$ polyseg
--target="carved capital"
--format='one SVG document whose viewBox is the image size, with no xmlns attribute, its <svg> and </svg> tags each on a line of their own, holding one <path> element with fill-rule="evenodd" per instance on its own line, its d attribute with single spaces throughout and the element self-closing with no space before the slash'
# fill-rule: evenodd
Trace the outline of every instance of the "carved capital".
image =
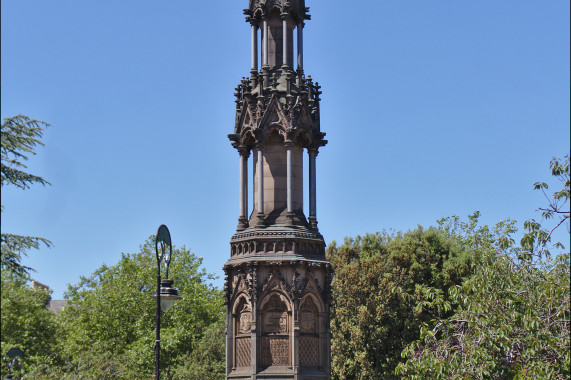
<svg viewBox="0 0 571 380">
<path fill-rule="evenodd" d="M 250 149 L 244 145 L 242 144 L 240 144 L 237 148 L 239 155 L 245 157 L 246 159 L 249 158 L 250 154 Z"/>
</svg>

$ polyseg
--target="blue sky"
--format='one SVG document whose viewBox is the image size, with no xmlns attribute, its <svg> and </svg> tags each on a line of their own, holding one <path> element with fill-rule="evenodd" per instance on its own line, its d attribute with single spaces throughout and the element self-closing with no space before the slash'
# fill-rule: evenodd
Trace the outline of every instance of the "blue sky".
<svg viewBox="0 0 571 380">
<path fill-rule="evenodd" d="M 68 283 L 74 283 L 103 264 L 117 263 L 121 252 L 134 252 L 163 223 L 169 227 L 174 245 L 184 245 L 203 258 L 206 270 L 221 276 L 214 285 L 222 287 L 222 266 L 229 256 L 229 240 L 236 228 L 238 213 L 238 155 L 225 136 L 233 130 L 235 107 L 233 89 L 250 68 L 250 29 L 241 14 L 247 0 L 211 2 L 130 0 L 119 1 L 3 0 L 1 6 L 1 117 L 23 114 L 52 124 L 45 134 L 45 145 L 29 162 L 29 171 L 47 178 L 53 185 L 24 191 L 3 187 L 2 231 L 50 238 L 56 247 L 32 252 L 24 262 L 38 270 L 34 277 L 54 289 L 54 298 L 61 298 Z M 455 214 L 463 217 L 479 209 L 483 222 L 491 224 L 508 217 L 521 221 L 538 216 L 534 210 L 545 203 L 542 194 L 532 191 L 534 181 L 549 179 L 549 159 L 569 152 L 570 102 L 569 1 L 375 1 L 307 0 L 312 17 L 304 31 L 304 70 L 322 85 L 321 124 L 329 142 L 317 158 L 317 217 L 326 242 L 385 229 L 406 230 L 434 224 L 436 219 Z M 566 230 L 558 236 L 568 241 Z"/>
</svg>

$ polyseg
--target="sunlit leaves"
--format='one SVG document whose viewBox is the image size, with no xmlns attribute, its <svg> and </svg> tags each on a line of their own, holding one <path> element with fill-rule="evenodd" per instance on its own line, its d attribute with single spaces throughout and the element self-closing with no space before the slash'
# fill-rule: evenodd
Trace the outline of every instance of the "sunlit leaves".
<svg viewBox="0 0 571 380">
<path fill-rule="evenodd" d="M 382 379 L 394 377 L 394 369 L 400 359 L 400 353 L 406 344 L 418 338 L 420 327 L 434 318 L 437 314 L 450 312 L 452 306 L 446 296 L 446 290 L 451 286 L 459 283 L 470 270 L 470 257 L 453 237 L 448 237 L 444 232 L 433 229 L 424 230 L 420 227 L 414 231 L 392 235 L 384 233 L 370 234 L 346 240 L 342 246 L 332 244 L 328 249 L 328 257 L 334 267 L 333 293 L 331 311 L 332 351 L 332 377 L 339 379 Z"/>
<path fill-rule="evenodd" d="M 55 314 L 46 306 L 50 295 L 48 291 L 42 288 L 34 288 L 28 285 L 24 279 L 6 270 L 2 270 L 1 280 L 1 328 L 2 358 L 9 348 L 14 347 L 20 348 L 26 356 L 24 371 L 36 364 L 38 360 L 37 356 L 53 354 L 56 349 L 57 327 Z M 2 360 L 2 371 L 1 376 L 3 379 L 7 372 L 6 362 Z"/>
<path fill-rule="evenodd" d="M 474 274 L 461 285 L 449 288 L 449 300 L 458 307 L 453 315 L 447 318 L 443 315 L 432 323 L 421 326 L 421 339 L 409 344 L 401 354 L 407 361 L 399 364 L 395 373 L 403 378 L 414 379 L 486 379 L 491 378 L 508 379 L 567 379 L 571 376 L 570 361 L 570 268 L 569 253 L 562 253 L 552 258 L 549 245 L 553 231 L 569 220 L 568 202 L 569 198 L 569 155 L 564 161 L 554 158 L 551 163 L 552 173 L 563 187 L 549 198 L 545 192 L 549 187 L 545 182 L 534 183 L 534 189 L 543 191 L 548 201 L 548 206 L 540 209 L 544 221 L 556 219 L 556 223 L 550 230 L 543 228 L 541 223 L 533 219 L 526 221 L 523 226 L 527 232 L 521 240 L 521 247 L 513 247 L 514 240 L 511 236 L 515 231 L 513 222 L 500 222 L 491 234 L 486 225 L 476 230 L 473 217 L 467 224 L 454 217 L 440 221 L 442 227 L 458 236 L 477 253 L 474 257 Z M 563 243 L 556 242 L 551 246 L 558 249 L 564 249 Z M 472 245 L 486 236 L 487 244 Z"/>
<path fill-rule="evenodd" d="M 66 295 L 74 306 L 66 309 L 61 315 L 61 321 L 67 333 L 64 350 L 71 364 L 76 377 L 93 376 L 98 379 L 121 379 L 150 377 L 154 369 L 155 301 L 151 296 L 155 291 L 157 264 L 152 239 L 149 239 L 136 254 L 122 254 L 120 261 L 114 266 L 103 265 L 89 277 L 82 277 L 78 285 L 70 286 Z M 161 315 L 161 362 L 166 378 L 174 378 L 178 367 L 188 365 L 187 361 L 194 356 L 194 351 L 204 339 L 212 339 L 212 334 L 204 335 L 211 325 L 219 326 L 223 318 L 223 304 L 221 292 L 208 283 L 213 278 L 200 268 L 201 260 L 184 248 L 174 249 L 169 274 L 182 297 L 169 312 Z M 209 356 L 194 364 L 216 367 L 220 358 Z M 207 343 L 213 347 L 223 345 L 223 335 L 218 333 L 215 342 Z M 217 371 L 214 378 L 221 377 Z"/>
</svg>

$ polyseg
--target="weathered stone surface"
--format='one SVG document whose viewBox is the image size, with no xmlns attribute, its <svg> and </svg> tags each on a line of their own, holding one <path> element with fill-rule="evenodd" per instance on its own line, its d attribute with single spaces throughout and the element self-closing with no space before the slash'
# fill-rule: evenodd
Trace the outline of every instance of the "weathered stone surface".
<svg viewBox="0 0 571 380">
<path fill-rule="evenodd" d="M 228 136 L 234 146 L 240 153 L 243 165 L 247 165 L 248 157 L 252 156 L 253 174 L 251 191 L 253 203 L 249 216 L 241 215 L 236 233 L 230 238 L 230 257 L 224 267 L 226 275 L 225 300 L 227 307 L 226 358 L 226 379 L 330 379 L 330 365 L 329 300 L 330 296 L 331 266 L 325 257 L 325 242 L 318 230 L 315 212 L 315 196 L 310 197 L 310 214 L 308 219 L 303 212 L 304 176 L 304 150 L 314 158 L 320 148 L 327 143 L 321 130 L 319 117 L 320 87 L 299 68 L 293 72 L 293 47 L 294 30 L 303 26 L 303 21 L 309 19 L 304 0 L 251 0 L 246 12 L 248 21 L 253 25 L 252 45 L 264 53 L 264 40 L 258 44 L 255 28 L 262 28 L 265 22 L 269 29 L 267 57 L 261 59 L 268 64 L 258 70 L 255 58 L 252 66 L 251 77 L 243 79 L 236 89 L 236 120 L 233 133 Z M 242 169 L 242 198 L 248 193 L 246 177 Z M 283 66 L 284 42 L 286 47 L 287 65 Z M 310 183 L 315 183 L 315 179 L 310 172 Z"/>
</svg>

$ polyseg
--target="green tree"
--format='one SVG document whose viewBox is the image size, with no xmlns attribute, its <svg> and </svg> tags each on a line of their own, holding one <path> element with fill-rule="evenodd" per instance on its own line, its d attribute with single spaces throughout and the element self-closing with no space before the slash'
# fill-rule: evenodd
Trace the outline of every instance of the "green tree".
<svg viewBox="0 0 571 380">
<path fill-rule="evenodd" d="M 407 344 L 418 339 L 420 326 L 431 319 L 439 308 L 448 311 L 449 305 L 442 303 L 429 305 L 436 294 L 446 294 L 448 288 L 461 282 L 470 272 L 470 254 L 457 240 L 434 228 L 426 229 L 419 228 L 413 231 L 391 235 L 386 233 L 369 234 L 352 239 L 346 239 L 344 244 L 338 247 L 334 242 L 328 247 L 327 254 L 335 272 L 332 287 L 331 323 L 332 339 L 332 376 L 338 379 L 386 379 L 395 377 L 394 370 L 400 359 L 400 353 Z"/>
<path fill-rule="evenodd" d="M 564 249 L 561 243 L 550 244 L 553 231 L 569 220 L 569 210 L 565 208 L 569 198 L 569 156 L 565 156 L 565 162 L 555 158 L 551 163 L 552 174 L 561 182 L 562 189 L 555 192 L 551 198 L 547 196 L 548 206 L 540 209 L 544 221 L 556 220 L 554 225 L 546 229 L 533 220 L 526 222 L 524 226 L 528 231 L 521 240 L 521 247 L 514 246 L 513 231 L 493 239 L 496 243 L 487 250 L 478 251 L 474 260 L 474 275 L 460 286 L 452 287 L 449 291 L 449 300 L 457 306 L 455 314 L 449 317 L 441 315 L 433 321 L 423 325 L 420 339 L 408 345 L 402 354 L 407 361 L 397 367 L 396 373 L 404 378 L 463 379 L 467 378 L 482 379 L 567 379 L 571 376 L 570 365 L 570 268 L 569 253 L 564 252 L 552 257 L 553 249 Z M 449 230 L 457 235 L 459 230 L 466 230 L 466 224 L 448 223 Z M 549 187 L 544 183 L 536 183 L 533 188 L 545 191 Z"/>
<path fill-rule="evenodd" d="M 403 352 L 403 357 L 408 358 L 405 364 L 400 364 L 396 373 L 406 378 L 417 379 L 463 379 L 467 378 L 482 379 L 494 378 L 503 379 L 519 378 L 536 379 L 568 379 L 570 375 L 569 327 L 570 313 L 569 254 L 564 254 L 543 261 L 518 260 L 519 249 L 500 252 L 484 252 L 475 259 L 475 274 L 462 285 L 450 289 L 450 301 L 458 305 L 456 313 L 448 318 L 443 317 L 423 326 L 420 339 L 407 347 Z"/>
<path fill-rule="evenodd" d="M 194 346 L 193 350 L 184 356 L 182 358 L 174 369 L 172 379 L 175 380 L 185 380 L 189 379 L 196 380 L 219 380 L 224 377 L 225 363 L 225 343 L 224 339 L 225 333 L 225 321 L 222 319 L 213 323 L 206 328 L 202 337 Z"/>
<path fill-rule="evenodd" d="M 43 178 L 20 170 L 28 168 L 24 163 L 30 156 L 35 154 L 35 150 L 38 145 L 43 146 L 42 138 L 44 129 L 48 124 L 42 121 L 35 120 L 23 115 L 18 115 L 14 117 L 4 119 L 1 126 L 1 187 L 12 185 L 24 190 L 29 189 L 32 184 L 39 183 L 45 186 L 50 183 Z M 31 249 L 37 249 L 43 244 L 49 247 L 53 244 L 45 238 L 1 233 L 1 267 L 21 276 L 26 276 L 32 268 L 21 265 L 21 259 Z"/>
<path fill-rule="evenodd" d="M 2 270 L 1 277 L 1 336 L 2 358 L 11 347 L 19 347 L 27 357 L 24 363 L 23 372 L 34 366 L 39 362 L 43 361 L 42 357 L 55 354 L 57 348 L 55 343 L 57 339 L 57 326 L 55 314 L 47 308 L 47 303 L 50 297 L 49 291 L 29 286 L 23 278 L 7 270 Z M 7 372 L 6 362 L 2 361 L 2 370 L 0 375 L 3 379 Z"/>
<path fill-rule="evenodd" d="M 65 333 L 62 342 L 62 350 L 67 361 L 69 375 L 84 379 L 110 379 L 151 378 L 154 370 L 155 309 L 156 301 L 150 296 L 155 292 L 156 280 L 156 260 L 153 239 L 149 239 L 136 254 L 123 254 L 119 262 L 113 266 L 103 265 L 89 277 L 82 277 L 78 284 L 69 287 L 66 296 L 72 305 L 64 309 L 59 316 Z M 214 346 L 224 345 L 223 334 L 212 335 L 212 331 L 224 321 L 223 299 L 221 292 L 208 283 L 213 278 L 198 268 L 202 261 L 184 248 L 174 249 L 169 274 L 182 297 L 168 313 L 164 313 L 161 318 L 161 372 L 165 378 L 172 378 L 179 367 L 188 365 L 187 361 L 192 360 L 204 367 L 215 369 L 212 379 L 224 376 L 220 365 L 223 361 Z M 197 350 L 203 346 L 206 340 L 211 347 L 211 356 Z M 186 379 L 202 378 L 187 374 Z"/>
</svg>

